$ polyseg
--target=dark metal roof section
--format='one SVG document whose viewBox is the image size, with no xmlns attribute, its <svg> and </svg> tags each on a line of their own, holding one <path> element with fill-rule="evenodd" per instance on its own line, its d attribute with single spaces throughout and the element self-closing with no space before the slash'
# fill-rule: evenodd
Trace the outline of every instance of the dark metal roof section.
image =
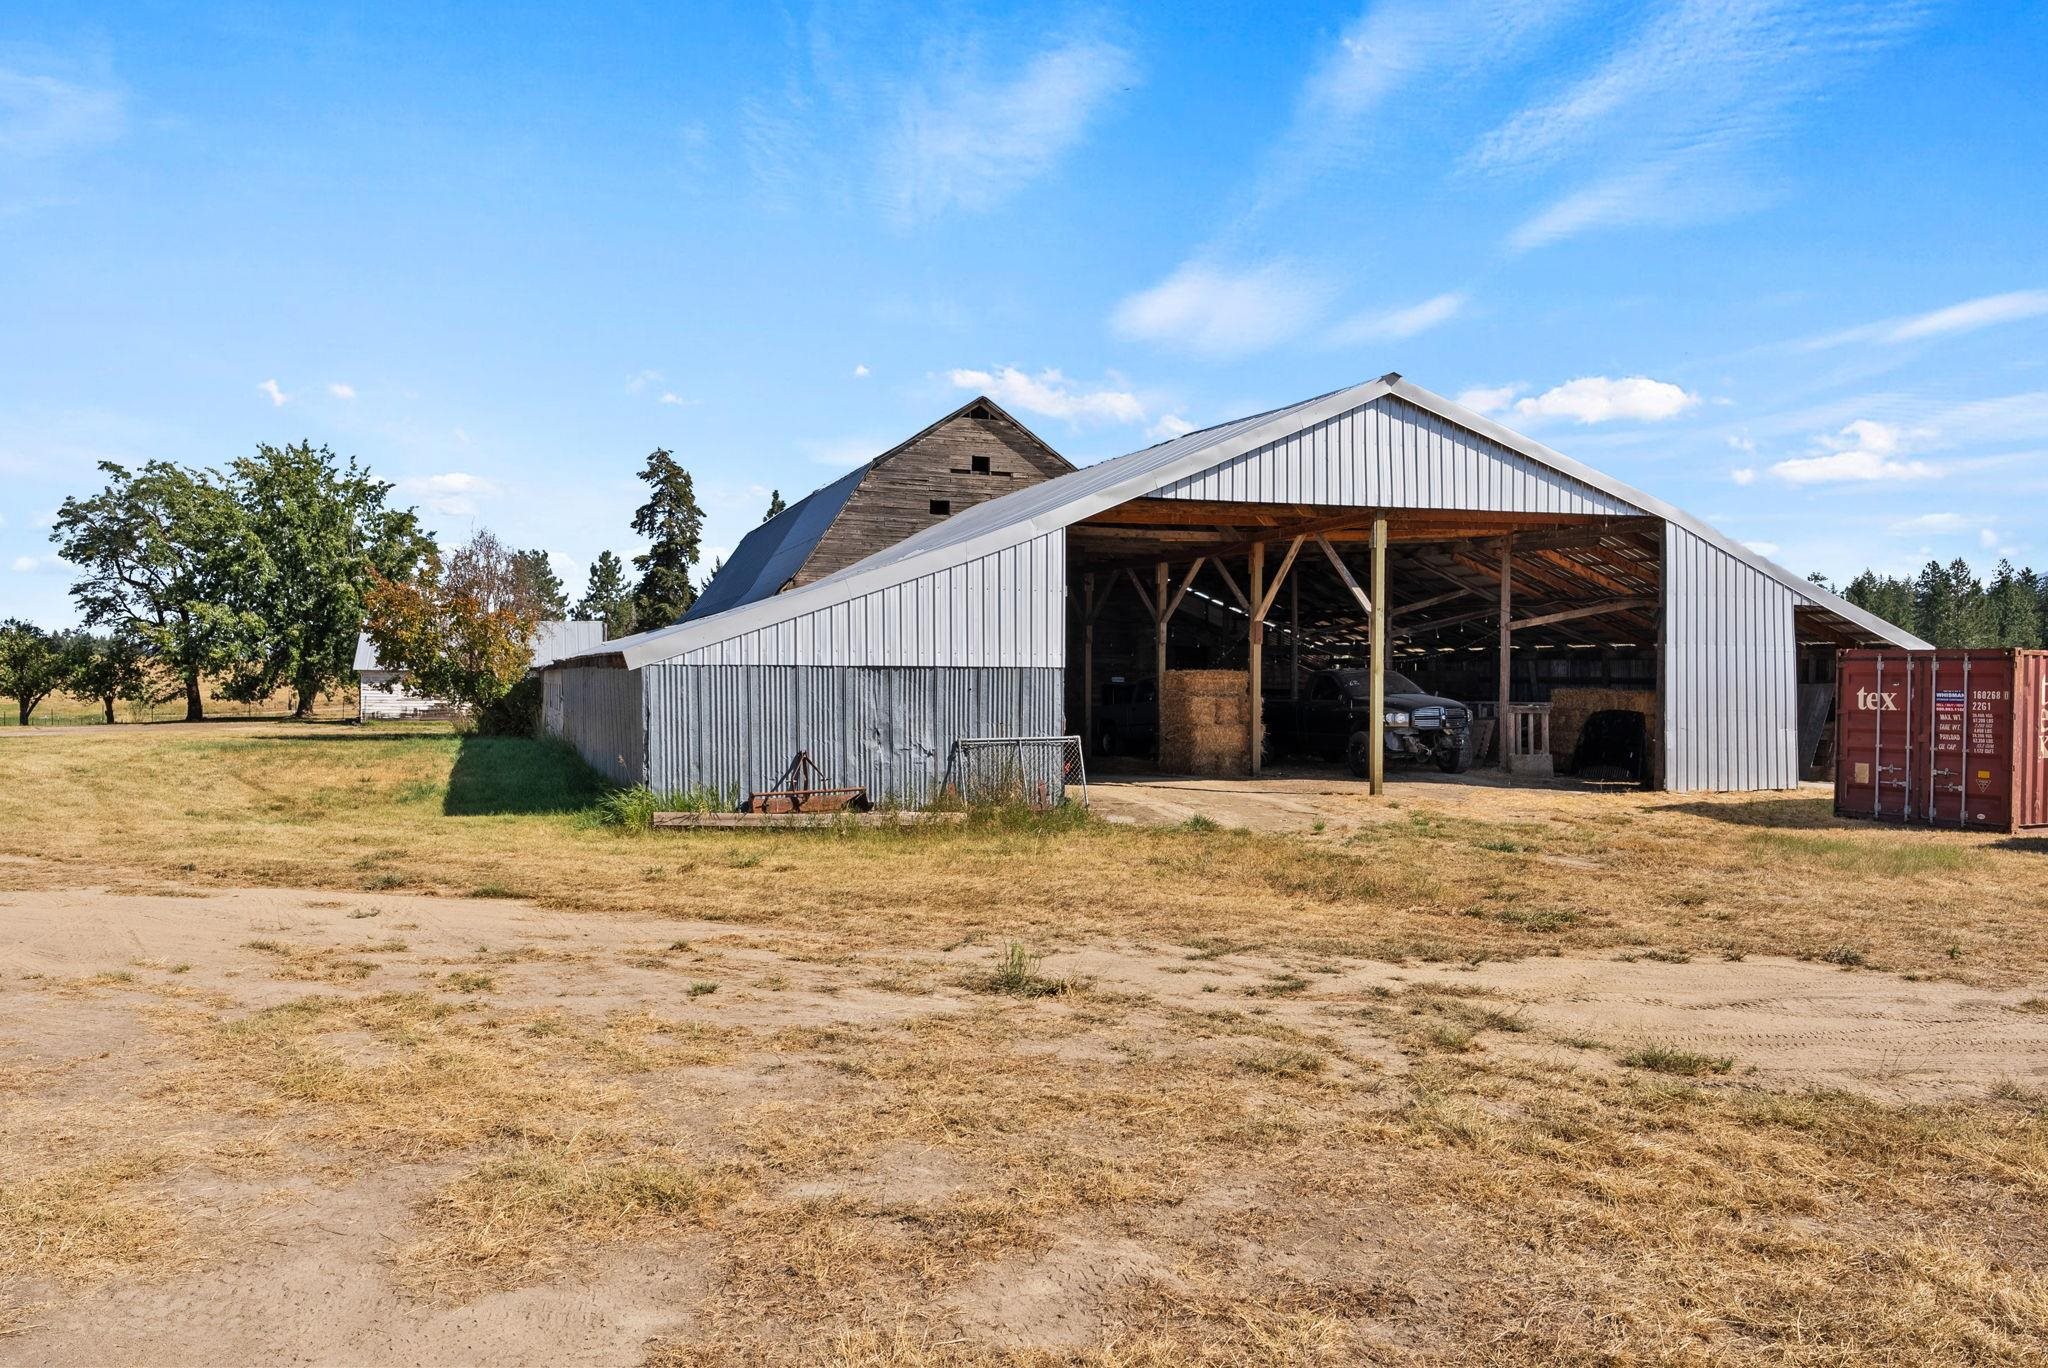
<svg viewBox="0 0 2048 1368">
<path fill-rule="evenodd" d="M 772 596 L 800 570 L 871 467 L 872 463 L 858 467 L 804 498 L 746 534 L 682 619 L 687 622 Z"/>
<path fill-rule="evenodd" d="M 689 622 L 776 595 L 802 570 L 855 491 L 872 471 L 953 420 L 966 416 L 1007 422 L 1063 469 L 1071 472 L 1073 465 L 987 396 L 977 396 L 863 465 L 809 495 L 747 534 L 679 622 Z"/>
</svg>

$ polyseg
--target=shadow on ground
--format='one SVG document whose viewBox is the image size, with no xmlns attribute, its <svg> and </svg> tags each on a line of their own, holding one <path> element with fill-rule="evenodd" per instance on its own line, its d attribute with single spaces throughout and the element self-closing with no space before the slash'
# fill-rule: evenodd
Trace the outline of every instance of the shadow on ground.
<svg viewBox="0 0 2048 1368">
<path fill-rule="evenodd" d="M 569 813 L 587 808 L 604 793 L 604 784 L 572 751 L 557 743 L 518 738 L 467 736 L 462 738 L 448 780 L 443 806 L 444 815 L 457 816 Z"/>
<path fill-rule="evenodd" d="M 1735 802 L 1695 802 L 1674 804 L 1668 809 L 1728 824 L 1758 828 L 1817 830 L 1872 830 L 1874 823 L 1840 818 L 1834 814 L 1831 797 L 1782 795 Z"/>
</svg>

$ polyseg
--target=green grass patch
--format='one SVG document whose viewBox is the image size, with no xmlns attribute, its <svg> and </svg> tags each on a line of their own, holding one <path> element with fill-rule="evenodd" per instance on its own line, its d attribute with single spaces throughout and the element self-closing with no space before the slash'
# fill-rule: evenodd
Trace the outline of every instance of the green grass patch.
<svg viewBox="0 0 2048 1368">
<path fill-rule="evenodd" d="M 1697 1076 L 1729 1073 L 1733 1066 L 1733 1058 L 1725 1056 L 1711 1056 L 1652 1042 L 1620 1056 L 1619 1062 L 1625 1067 L 1678 1076 Z"/>
<path fill-rule="evenodd" d="M 1855 838 L 1784 831 L 1751 833 L 1746 843 L 1759 856 L 1788 862 L 1816 865 L 1870 877 L 1891 878 L 1921 874 L 1954 872 L 1965 868 L 1974 855 L 1969 848 L 1942 843 L 1936 835 L 1919 833 Z"/>
</svg>

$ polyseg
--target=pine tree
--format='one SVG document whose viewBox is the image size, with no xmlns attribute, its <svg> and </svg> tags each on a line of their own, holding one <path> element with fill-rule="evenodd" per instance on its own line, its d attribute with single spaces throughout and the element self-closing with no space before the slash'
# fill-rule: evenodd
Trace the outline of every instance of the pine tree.
<svg viewBox="0 0 2048 1368">
<path fill-rule="evenodd" d="M 552 567 L 547 551 L 540 549 L 513 552 L 512 557 L 514 572 L 524 594 L 529 598 L 543 620 L 558 620 L 568 617 L 569 603 L 565 587 Z"/>
<path fill-rule="evenodd" d="M 1915 597 L 1912 583 L 1903 579 L 1878 575 L 1875 571 L 1867 570 L 1857 576 L 1842 593 L 1846 600 L 1884 620 L 1909 631 L 1914 630 L 1916 624 Z"/>
<path fill-rule="evenodd" d="M 2042 645 L 2039 581 L 2031 569 L 2015 570 L 2008 560 L 2002 559 L 1997 566 L 1988 595 L 1994 641 L 1990 643 L 2003 647 L 2033 648 Z"/>
<path fill-rule="evenodd" d="M 773 519 L 786 510 L 787 506 L 778 489 L 772 489 L 769 504 L 762 520 L 764 523 Z"/>
<path fill-rule="evenodd" d="M 607 639 L 626 635 L 633 630 L 634 598 L 626 579 L 624 563 L 611 551 L 603 550 L 591 564 L 585 592 L 574 608 L 574 616 L 580 620 L 604 622 Z"/>
<path fill-rule="evenodd" d="M 700 555 L 703 512 L 695 497 L 692 477 L 665 448 L 651 452 L 639 476 L 650 485 L 649 500 L 634 513 L 633 530 L 650 541 L 649 549 L 632 560 L 641 577 L 634 589 L 634 630 L 647 631 L 674 624 L 691 606 L 697 596 L 689 575 Z"/>
</svg>

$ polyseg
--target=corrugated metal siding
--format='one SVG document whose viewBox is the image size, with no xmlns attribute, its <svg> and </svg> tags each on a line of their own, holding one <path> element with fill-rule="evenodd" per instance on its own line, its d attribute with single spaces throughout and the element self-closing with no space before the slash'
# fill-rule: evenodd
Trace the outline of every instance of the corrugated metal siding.
<svg viewBox="0 0 2048 1368">
<path fill-rule="evenodd" d="M 674 663 L 693 665 L 761 665 L 882 667 L 915 664 L 951 667 L 1062 667 L 1064 663 L 1065 533 L 1058 530 L 972 560 L 800 613 L 674 657 Z"/>
<path fill-rule="evenodd" d="M 542 730 L 570 743 L 593 768 L 618 784 L 631 786 L 646 781 L 646 715 L 643 700 L 643 672 L 604 668 L 560 667 L 543 672 Z"/>
<path fill-rule="evenodd" d="M 750 792 L 778 787 L 801 749 L 809 754 L 835 785 L 863 785 L 873 799 L 921 805 L 935 796 L 954 741 L 966 737 L 1041 736 L 1058 733 L 1062 718 L 1063 670 L 1051 668 L 824 667 L 697 665 L 663 662 L 634 673 L 645 677 L 651 747 L 648 783 L 658 791 L 712 790 L 736 801 Z"/>
<path fill-rule="evenodd" d="M 1666 524 L 1664 542 L 1665 709 L 1664 714 L 1665 788 L 1674 791 L 1731 791 L 1790 788 L 1797 786 L 1797 652 L 1793 610 L 1796 596 L 1787 587 L 1680 526 Z"/>
<path fill-rule="evenodd" d="M 1608 515 L 1632 515 L 1640 509 L 1401 399 L 1387 395 L 1161 488 L 1160 497 L 1220 501 Z"/>
</svg>

